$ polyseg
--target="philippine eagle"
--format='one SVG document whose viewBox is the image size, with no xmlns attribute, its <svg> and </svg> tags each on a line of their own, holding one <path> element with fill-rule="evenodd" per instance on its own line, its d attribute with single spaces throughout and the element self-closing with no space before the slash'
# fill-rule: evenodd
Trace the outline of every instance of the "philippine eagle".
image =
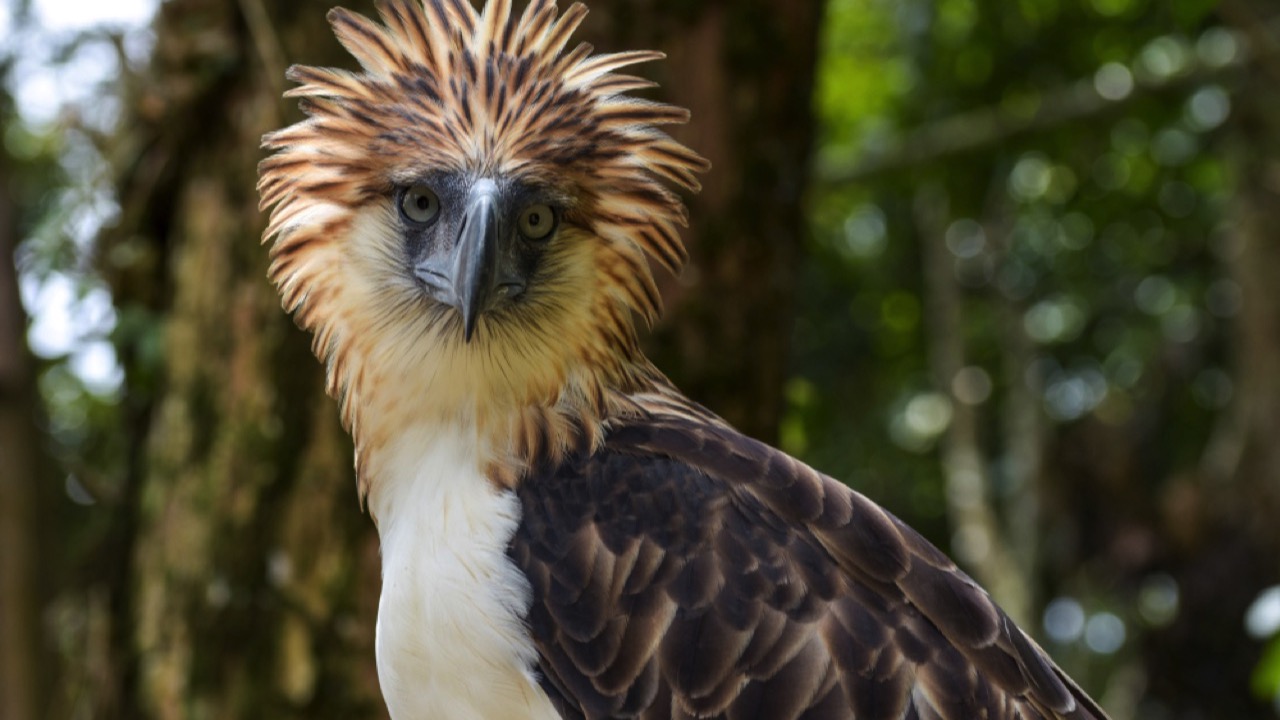
<svg viewBox="0 0 1280 720">
<path fill-rule="evenodd" d="M 781 452 L 745 436 L 680 393 L 640 352 L 634 318 L 653 322 L 661 311 L 648 257 L 677 273 L 687 258 L 679 233 L 687 212 L 670 186 L 693 192 L 709 163 L 660 129 L 689 119 L 687 110 L 626 95 L 652 83 L 615 71 L 662 55 L 647 51 L 595 54 L 588 44 L 566 45 L 587 11 L 578 3 L 559 13 L 554 0 L 534 0 L 518 15 L 507 0 L 492 0 L 479 12 L 465 0 L 383 0 L 379 22 L 339 8 L 328 15 L 337 36 L 362 67 L 357 71 L 295 65 L 288 73 L 307 119 L 267 135 L 258 189 L 269 214 L 270 275 L 288 312 L 309 332 L 355 446 L 358 486 L 380 534 L 383 570 L 376 636 L 377 677 L 394 719 L 499 720 L 522 718 L 814 718 L 1103 718 L 1103 712 L 944 554 L 869 499 Z"/>
</svg>

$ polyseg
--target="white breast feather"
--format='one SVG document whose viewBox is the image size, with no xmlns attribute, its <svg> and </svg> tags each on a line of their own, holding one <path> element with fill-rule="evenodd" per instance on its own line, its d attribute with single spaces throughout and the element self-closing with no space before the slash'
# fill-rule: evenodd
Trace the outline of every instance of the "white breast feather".
<svg viewBox="0 0 1280 720">
<path fill-rule="evenodd" d="M 513 492 L 497 490 L 479 471 L 475 441 L 454 430 L 438 427 L 403 433 L 387 451 L 386 476 L 380 478 L 368 500 L 381 534 L 383 580 L 376 634 L 377 668 L 381 687 L 393 720 L 446 720 L 556 719 L 560 718 L 532 674 L 537 657 L 523 620 L 531 600 L 528 582 L 506 555 L 506 548 L 520 520 L 520 504 Z"/>
</svg>

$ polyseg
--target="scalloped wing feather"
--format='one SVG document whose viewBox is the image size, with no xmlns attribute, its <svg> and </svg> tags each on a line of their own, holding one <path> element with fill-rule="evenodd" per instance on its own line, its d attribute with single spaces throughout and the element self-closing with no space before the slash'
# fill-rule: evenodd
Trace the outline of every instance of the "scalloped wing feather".
<svg viewBox="0 0 1280 720">
<path fill-rule="evenodd" d="M 1105 714 L 945 555 L 876 504 L 781 452 L 744 437 L 671 391 L 665 397 L 640 396 L 641 419 L 614 422 L 601 451 L 541 466 L 519 492 L 525 516 L 509 551 L 535 588 L 529 620 L 544 672 L 544 688 L 566 718 L 742 718 L 853 720 L 932 718 L 943 720 L 1105 720 Z"/>
</svg>

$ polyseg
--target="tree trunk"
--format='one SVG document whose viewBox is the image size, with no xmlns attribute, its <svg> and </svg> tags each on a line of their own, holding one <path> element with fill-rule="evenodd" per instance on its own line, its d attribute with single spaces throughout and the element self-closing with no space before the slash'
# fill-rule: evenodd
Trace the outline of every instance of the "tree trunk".
<svg viewBox="0 0 1280 720">
<path fill-rule="evenodd" d="M 35 720 L 39 715 L 41 689 L 44 683 L 41 668 L 39 593 L 36 571 L 42 560 L 36 525 L 38 498 L 40 432 L 36 426 L 35 372 L 25 344 L 26 319 L 20 302 L 14 255 L 19 226 L 11 194 L 8 158 L 0 152 L 0 717 L 10 720 Z"/>
<path fill-rule="evenodd" d="M 589 38 L 604 51 L 651 47 L 666 51 L 668 59 L 647 70 L 662 84 L 661 98 L 692 110 L 692 122 L 672 133 L 714 164 L 700 195 L 690 198 L 691 230 L 685 235 L 693 258 L 681 277 L 663 282 L 668 315 L 648 344 L 650 357 L 690 396 L 710 407 L 748 434 L 773 443 L 776 439 L 788 366 L 798 263 L 805 234 L 803 201 L 809 178 L 813 137 L 812 92 L 822 3 L 801 0 L 696 1 L 678 4 L 635 0 L 594 7 Z"/>
<path fill-rule="evenodd" d="M 126 586 L 115 588 L 117 691 L 98 701 L 95 715 L 135 718 L 334 718 L 373 717 L 383 713 L 374 677 L 372 644 L 378 580 L 374 527 L 358 508 L 348 441 L 338 424 L 336 408 L 322 392 L 322 370 L 266 280 L 267 252 L 258 244 L 263 225 L 255 190 L 260 136 L 297 116 L 283 99 L 283 56 L 320 64 L 347 64 L 319 9 L 282 0 L 170 0 L 156 19 L 157 45 L 149 75 L 137 84 L 120 148 L 141 148 L 118 165 L 122 222 L 106 236 L 102 257 L 143 259 L 106 268 L 121 312 L 141 306 L 163 320 L 164 352 L 158 368 L 148 367 L 142 349 L 122 347 L 129 385 L 125 394 L 138 407 L 132 475 L 136 479 L 116 539 L 131 558 Z"/>
<path fill-rule="evenodd" d="M 1231 279 L 1239 286 L 1241 301 L 1234 334 L 1235 379 L 1237 384 L 1229 416 L 1206 458 L 1207 478 L 1225 484 L 1222 488 L 1239 504 L 1237 517 L 1250 517 L 1253 531 L 1268 539 L 1274 551 L 1280 551 L 1280 534 L 1274 521 L 1280 511 L 1280 446 L 1275 441 L 1276 428 L 1280 427 L 1280 288 L 1275 281 L 1275 270 L 1280 267 L 1280 239 L 1275 231 L 1280 220 L 1280 96 L 1273 91 L 1280 79 L 1280 41 L 1264 29 L 1276 27 L 1275 19 L 1262 12 L 1270 3 L 1229 2 L 1242 32 L 1259 34 L 1250 41 L 1263 47 L 1255 63 L 1245 69 L 1246 84 L 1234 99 L 1235 108 L 1230 126 L 1229 156 L 1235 170 L 1234 232 L 1223 255 Z"/>
</svg>

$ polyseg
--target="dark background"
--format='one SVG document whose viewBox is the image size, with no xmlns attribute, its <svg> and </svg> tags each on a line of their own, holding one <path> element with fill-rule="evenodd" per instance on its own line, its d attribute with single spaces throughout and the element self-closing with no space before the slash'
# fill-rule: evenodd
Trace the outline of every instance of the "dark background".
<svg viewBox="0 0 1280 720">
<path fill-rule="evenodd" d="M 579 35 L 603 51 L 662 48 L 669 59 L 641 70 L 663 84 L 654 95 L 692 108 L 694 121 L 676 134 L 716 164 L 691 206 L 693 263 L 679 279 L 663 278 L 668 317 L 647 341 L 651 356 L 695 399 L 881 502 L 950 552 L 1117 718 L 1267 718 L 1280 708 L 1280 139 L 1280 9 L 1266 0 L 600 0 Z M 376 534 L 357 503 L 348 445 L 307 344 L 267 284 L 255 185 L 259 136 L 300 116 L 280 95 L 289 62 L 351 66 L 323 22 L 329 3 L 291 0 L 167 0 L 149 26 L 50 32 L 30 1 L 9 0 L 0 107 L 0 718 L 382 718 L 371 649 L 378 584 Z M 26 100 L 35 64 L 90 87 L 45 118 Z M 62 344 L 46 339 L 58 311 L 68 316 Z"/>
</svg>

